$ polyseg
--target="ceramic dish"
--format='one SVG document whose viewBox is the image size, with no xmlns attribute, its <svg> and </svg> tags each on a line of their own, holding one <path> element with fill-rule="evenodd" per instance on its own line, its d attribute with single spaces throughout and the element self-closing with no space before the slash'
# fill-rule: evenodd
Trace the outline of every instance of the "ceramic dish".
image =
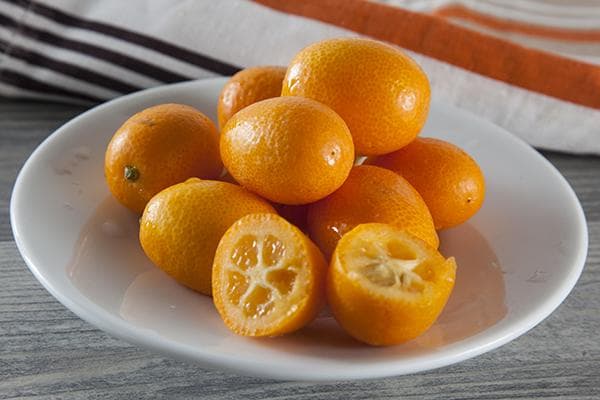
<svg viewBox="0 0 600 400">
<path fill-rule="evenodd" d="M 459 265 L 456 287 L 444 312 L 434 326 L 421 337 L 403 345 L 386 348 L 367 347 L 349 338 L 326 312 L 301 332 L 275 339 L 251 339 L 233 335 L 223 325 L 209 298 L 181 287 L 147 261 L 138 243 L 138 217 L 122 207 L 110 196 L 103 177 L 103 158 L 107 143 L 116 129 L 131 115 L 147 107 L 166 102 L 191 104 L 215 120 L 216 101 L 225 79 L 221 78 L 170 85 L 129 95 L 94 108 L 59 128 L 34 151 L 18 176 L 11 200 L 11 221 L 18 248 L 33 274 L 54 297 L 83 319 L 109 333 L 130 342 L 176 358 L 244 374 L 283 379 L 325 380 L 382 377 L 423 371 L 455 363 L 493 349 L 525 333 L 549 315 L 568 295 L 582 271 L 587 251 L 587 233 L 584 215 L 574 192 L 555 168 L 532 148 L 501 128 L 456 108 L 434 102 L 423 135 L 447 139 L 468 151 L 479 162 L 487 181 L 487 198 L 480 212 L 465 225 L 441 233 L 442 253 L 455 256 Z"/>
</svg>

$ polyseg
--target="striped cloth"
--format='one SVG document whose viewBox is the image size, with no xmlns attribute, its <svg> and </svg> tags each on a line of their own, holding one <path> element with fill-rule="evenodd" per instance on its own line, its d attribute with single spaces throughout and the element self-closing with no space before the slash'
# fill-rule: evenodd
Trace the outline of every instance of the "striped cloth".
<svg viewBox="0 0 600 400">
<path fill-rule="evenodd" d="M 373 0 L 230 0 L 224 1 L 202 0 L 101 0 L 0 0 L 0 96 L 45 99 L 89 104 L 99 102 L 141 89 L 174 82 L 232 74 L 242 68 L 254 65 L 285 65 L 298 50 L 312 42 L 332 37 L 361 36 L 382 40 L 403 48 L 420 63 L 430 78 L 434 99 L 466 109 L 501 126 L 539 148 L 580 153 L 600 153 L 600 8 L 594 0 L 517 0 L 513 1 L 487 0 Z"/>
</svg>

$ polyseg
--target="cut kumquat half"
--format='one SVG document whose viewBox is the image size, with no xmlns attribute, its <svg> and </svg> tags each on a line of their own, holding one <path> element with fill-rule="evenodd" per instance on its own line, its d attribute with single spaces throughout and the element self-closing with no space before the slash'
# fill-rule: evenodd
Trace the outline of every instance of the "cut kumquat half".
<svg viewBox="0 0 600 400">
<path fill-rule="evenodd" d="M 349 334 L 360 341 L 373 345 L 390 345 L 399 344 L 415 338 L 425 332 L 435 321 L 446 304 L 455 282 L 456 264 L 453 258 L 446 259 L 435 249 L 417 237 L 388 224 L 370 223 L 359 225 L 341 238 L 333 254 L 328 274 L 327 293 L 330 306 L 334 317 Z"/>
<path fill-rule="evenodd" d="M 314 318 L 324 303 L 327 264 L 319 249 L 297 228 L 277 214 L 249 214 L 235 222 L 227 231 L 222 238 L 217 249 L 213 266 L 213 297 L 215 305 L 226 326 L 235 333 L 246 336 L 276 336 L 294 331 L 304 326 Z"/>
</svg>

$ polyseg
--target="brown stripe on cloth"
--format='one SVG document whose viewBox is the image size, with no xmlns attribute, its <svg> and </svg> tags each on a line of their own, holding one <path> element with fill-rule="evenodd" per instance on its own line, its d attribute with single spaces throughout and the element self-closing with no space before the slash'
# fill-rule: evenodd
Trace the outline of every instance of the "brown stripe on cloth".
<svg viewBox="0 0 600 400">
<path fill-rule="evenodd" d="M 11 69 L 3 68 L 0 72 L 0 81 L 16 87 L 40 93 L 76 98 L 93 103 L 98 103 L 104 101 L 104 100 L 94 96 L 59 87 L 46 82 L 42 82 Z"/>
<path fill-rule="evenodd" d="M 141 90 L 141 88 L 104 74 L 87 69 L 68 62 L 58 60 L 35 51 L 26 49 L 16 45 L 11 45 L 0 38 L 0 52 L 4 51 L 3 55 L 6 57 L 12 57 L 26 62 L 26 63 L 48 69 L 76 79 L 81 80 L 118 92 L 125 93 L 129 93 Z"/>
<path fill-rule="evenodd" d="M 77 52 L 117 65 L 135 72 L 142 75 L 167 83 L 172 83 L 190 80 L 191 78 L 155 65 L 110 49 L 76 40 L 65 38 L 43 29 L 35 28 L 26 24 L 20 24 L 15 20 L 8 16 L 0 12 L 0 22 L 3 26 L 18 29 L 18 34 L 21 34 L 39 42 L 45 43 Z"/>
<path fill-rule="evenodd" d="M 258 3 L 276 10 L 318 20 L 398 45 L 402 47 L 479 74 L 529 90 L 581 105 L 600 109 L 600 67 L 537 50 L 528 48 L 452 24 L 441 17 L 418 13 L 387 5 L 361 0 L 292 0 L 283 2 L 275 0 L 253 0 Z"/>
<path fill-rule="evenodd" d="M 153 37 L 128 30 L 117 26 L 82 18 L 77 16 L 43 4 L 28 0 L 0 0 L 9 3 L 28 9 L 28 11 L 36 14 L 61 24 L 100 33 L 137 45 L 159 52 L 179 60 L 222 75 L 233 75 L 242 68 L 230 64 Z"/>
<path fill-rule="evenodd" d="M 468 8 L 461 5 L 453 4 L 455 5 L 448 5 L 437 8 L 431 13 L 444 17 L 463 19 L 469 21 L 500 31 L 522 33 L 528 35 L 568 41 L 587 42 L 595 42 L 600 41 L 600 29 L 571 29 L 538 25 L 500 18 L 482 13 Z"/>
</svg>

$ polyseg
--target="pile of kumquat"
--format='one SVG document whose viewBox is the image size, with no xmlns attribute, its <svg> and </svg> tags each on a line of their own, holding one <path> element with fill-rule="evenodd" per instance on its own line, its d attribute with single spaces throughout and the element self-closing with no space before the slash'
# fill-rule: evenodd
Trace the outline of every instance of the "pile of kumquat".
<svg viewBox="0 0 600 400">
<path fill-rule="evenodd" d="M 254 67 L 240 71 L 225 84 L 218 101 L 218 128 L 209 118 L 188 104 L 164 104 L 150 107 L 132 116 L 119 128 L 108 145 L 105 160 L 105 177 L 111 192 L 118 201 L 141 216 L 139 238 L 144 251 L 154 264 L 180 283 L 204 295 L 211 296 L 226 326 L 237 334 L 256 337 L 281 335 L 303 328 L 328 304 L 335 319 L 354 338 L 372 345 L 395 345 L 418 337 L 432 325 L 442 311 L 454 287 L 457 267 L 454 258 L 440 255 L 437 231 L 462 224 L 479 210 L 484 200 L 485 180 L 477 163 L 461 148 L 439 139 L 419 137 L 429 111 L 430 88 L 427 76 L 415 61 L 395 47 L 376 41 L 354 38 L 339 38 L 314 43 L 299 52 L 287 67 Z"/>
</svg>

